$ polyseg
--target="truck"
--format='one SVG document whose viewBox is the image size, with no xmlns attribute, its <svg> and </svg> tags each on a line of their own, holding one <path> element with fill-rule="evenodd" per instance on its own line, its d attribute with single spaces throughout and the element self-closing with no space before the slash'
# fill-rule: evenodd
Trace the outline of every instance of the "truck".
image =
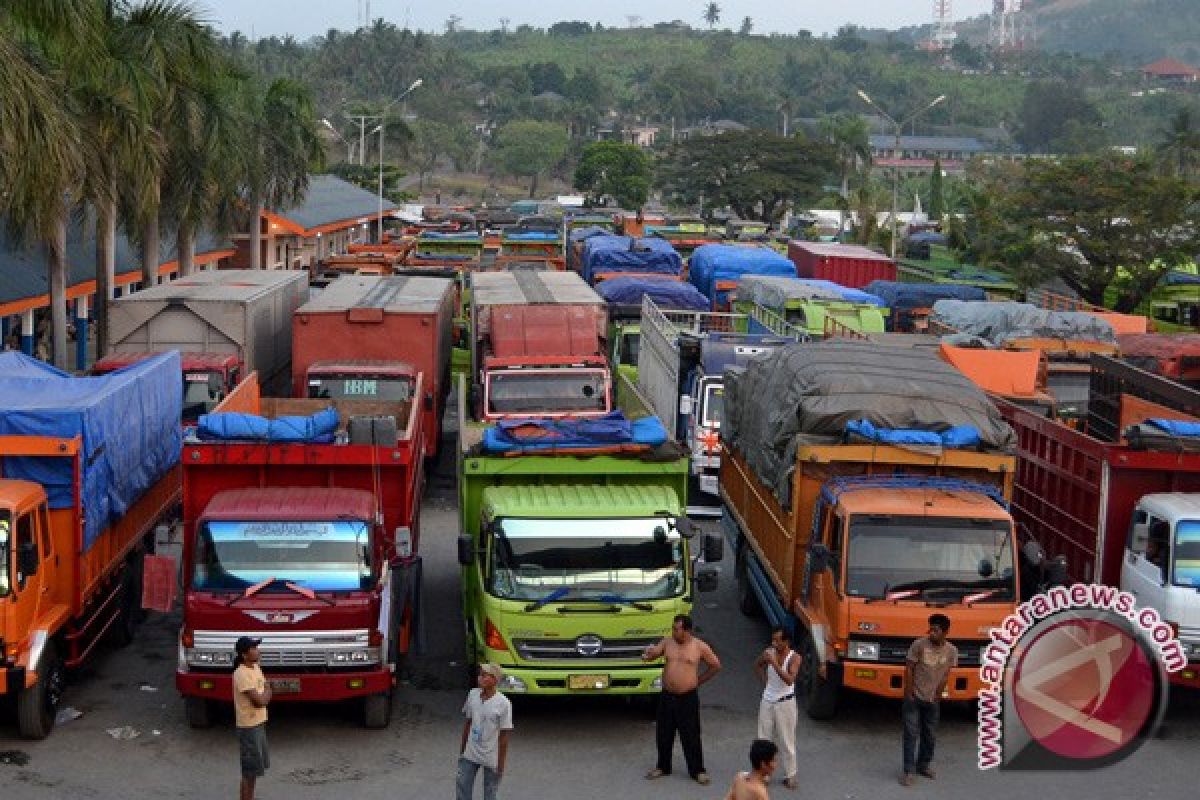
<svg viewBox="0 0 1200 800">
<path fill-rule="evenodd" d="M 52 731 L 66 685 L 67 671 L 82 666 L 106 637 L 124 644 L 132 640 L 140 614 L 143 557 L 154 550 L 156 528 L 174 518 L 180 502 L 179 358 L 175 352 L 153 356 L 114 376 L 79 379 L 16 353 L 0 354 L 0 642 L 0 699 L 14 701 L 18 731 L 23 738 L 42 739 Z"/>
<path fill-rule="evenodd" d="M 746 275 L 738 280 L 733 310 L 746 316 L 749 332 L 763 332 L 763 328 L 752 316 L 759 309 L 766 309 L 814 337 L 824 336 L 828 324 L 835 321 L 842 327 L 858 333 L 884 333 L 887 309 L 882 307 L 880 301 L 859 290 L 851 290 L 836 286 L 813 285 L 802 279 L 778 276 Z"/>
<path fill-rule="evenodd" d="M 302 271 L 218 270 L 202 272 L 132 293 L 113 301 L 109 309 L 110 351 L 93 366 L 93 374 L 106 374 L 160 352 L 177 350 L 181 357 L 183 419 L 189 423 L 211 410 L 251 371 L 258 372 L 270 392 L 283 395 L 288 392 L 292 314 L 308 297 L 308 275 Z"/>
<path fill-rule="evenodd" d="M 584 240 L 580 269 L 581 275 L 586 282 L 594 286 L 604 281 L 625 276 L 647 277 L 679 281 L 684 267 L 682 259 L 667 240 L 653 237 L 639 238 L 611 235 L 597 235 Z"/>
<path fill-rule="evenodd" d="M 1122 392 L 1117 398 L 1118 423 L 1081 430 L 1001 401 L 998 406 L 1017 434 L 1017 464 L 1012 507 L 1029 572 L 1056 567 L 1065 582 L 1103 583 L 1132 593 L 1140 606 L 1154 608 L 1175 630 L 1189 662 L 1183 670 L 1171 673 L 1171 683 L 1200 689 L 1200 574 L 1195 567 L 1200 551 L 1200 451 L 1192 437 L 1172 432 L 1170 421 L 1200 422 L 1193 414 Z M 1155 377 L 1112 359 L 1096 360 L 1131 379 L 1153 384 Z M 1176 386 L 1190 395 L 1191 409 L 1200 411 L 1200 392 Z"/>
<path fill-rule="evenodd" d="M 451 383 L 449 374 L 452 326 L 456 311 L 456 287 L 453 278 L 413 276 L 370 277 L 346 275 L 330 284 L 323 292 L 296 310 L 292 327 L 292 393 L 294 397 L 379 400 L 393 402 L 416 401 L 424 418 L 422 428 L 431 456 L 440 449 L 442 419 Z M 423 397 L 413 396 L 417 375 L 423 376 Z"/>
<path fill-rule="evenodd" d="M 504 450 L 496 445 L 495 430 L 471 421 L 464 385 L 459 394 L 460 465 L 459 476 L 460 532 L 457 555 L 461 566 L 468 685 L 474 685 L 474 665 L 485 662 L 499 663 L 506 673 L 498 688 L 507 694 L 652 696 L 661 691 L 662 662 L 643 663 L 642 651 L 669 634 L 674 615 L 690 613 L 697 592 L 715 589 L 722 546 L 720 536 L 699 534 L 684 512 L 688 473 L 687 453 L 670 441 L 630 384 L 619 378 L 621 408 L 636 430 L 657 429 L 652 443 L 610 442 L 594 446 Z"/>
<path fill-rule="evenodd" d="M 739 314 L 662 309 L 649 295 L 643 299 L 640 327 L 640 353 L 637 377 L 638 388 L 671 435 L 691 452 L 692 500 L 688 513 L 699 516 L 711 516 L 720 514 L 717 481 L 721 459 L 719 434 L 723 419 L 724 371 L 786 344 L 808 340 L 806 334 L 764 309 L 758 320 L 766 333 L 740 333 L 746 326 L 745 318 Z"/>
<path fill-rule="evenodd" d="M 202 423 L 204 437 L 189 437 L 183 444 L 183 543 L 181 577 L 183 608 L 175 683 L 184 700 L 187 720 L 193 728 L 211 725 L 216 704 L 232 703 L 231 670 L 235 644 L 242 635 L 260 639 L 261 664 L 277 703 L 359 701 L 364 726 L 376 729 L 387 726 L 397 673 L 414 640 L 421 581 L 419 506 L 424 480 L 424 435 L 420 405 L 422 378 L 408 400 L 264 398 L 253 372 Z"/>
<path fill-rule="evenodd" d="M 613 410 L 613 385 L 606 355 L 607 310 L 603 299 L 573 271 L 521 271 L 517 272 L 482 272 L 472 275 L 470 302 L 471 368 L 470 404 L 476 419 L 491 420 L 515 416 L 601 416 Z"/>
<path fill-rule="evenodd" d="M 875 280 L 896 281 L 897 269 L 894 261 L 882 253 L 857 245 L 792 240 L 788 244 L 788 257 L 795 266 L 795 273 L 798 277 L 829 280 L 850 288 L 862 288 Z"/>
<path fill-rule="evenodd" d="M 625 276 L 605 281 L 597 285 L 596 290 L 608 303 L 609 320 L 608 339 L 610 346 L 610 362 L 613 369 L 626 375 L 632 383 L 636 383 L 640 348 L 640 325 L 643 297 L 650 296 L 660 308 L 682 310 L 706 311 L 709 301 L 688 283 L 648 277 Z"/>
<path fill-rule="evenodd" d="M 1200 334 L 1169 334 L 1163 333 L 1117 334 L 1118 343 L 1121 359 L 1144 370 L 1193 388 L 1200 388 Z"/>
<path fill-rule="evenodd" d="M 484 246 L 483 237 L 473 230 L 441 232 L 423 229 L 416 237 L 415 243 L 407 255 L 405 263 L 409 266 L 422 267 L 436 267 L 455 272 L 468 272 L 478 267 L 482 258 Z"/>
<path fill-rule="evenodd" d="M 959 665 L 950 671 L 945 696 L 951 700 L 973 701 L 982 687 L 978 664 L 990 630 L 1017 608 L 1019 579 L 1012 517 L 1005 505 L 1011 494 L 1015 458 L 1006 452 L 1013 435 L 990 402 L 975 386 L 928 350 L 848 340 L 832 340 L 782 348 L 739 371 L 728 372 L 720 490 L 726 509 L 721 523 L 735 553 L 738 604 L 744 615 L 764 614 L 772 624 L 787 627 L 803 659 L 795 693 L 812 719 L 835 717 L 840 694 L 848 690 L 889 698 L 902 698 L 908 646 L 925 632 L 933 608 L 951 618 L 950 636 L 959 653 Z M 916 448 L 883 435 L 890 419 L 899 417 L 912 427 L 900 441 L 937 442 L 936 449 Z M 973 426 L 975 437 L 942 436 L 945 426 Z"/>
<path fill-rule="evenodd" d="M 734 245 L 724 244 L 709 244 L 696 248 L 688 262 L 687 279 L 710 300 L 710 310 L 718 312 L 729 312 L 732 308 L 733 297 L 739 280 L 744 276 L 757 275 L 796 278 L 795 267 L 786 258 L 767 247 L 753 244 Z"/>
<path fill-rule="evenodd" d="M 988 299 L 984 289 L 972 286 L 936 283 L 912 283 L 877 280 L 868 284 L 864 290 L 882 299 L 890 313 L 886 321 L 888 331 L 900 333 L 926 333 L 929 329 L 929 320 L 934 305 L 938 300 L 953 299 L 969 302 L 981 302 Z"/>
</svg>

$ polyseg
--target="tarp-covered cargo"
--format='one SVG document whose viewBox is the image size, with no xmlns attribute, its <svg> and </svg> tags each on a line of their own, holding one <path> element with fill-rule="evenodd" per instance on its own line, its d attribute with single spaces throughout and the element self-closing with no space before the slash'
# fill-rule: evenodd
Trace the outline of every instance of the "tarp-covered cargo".
<svg viewBox="0 0 1200 800">
<path fill-rule="evenodd" d="M 876 280 L 867 285 L 866 291 L 881 298 L 886 306 L 895 311 L 907 311 L 932 308 L 938 300 L 951 299 L 967 302 L 981 302 L 987 300 L 985 291 L 981 287 L 947 284 L 923 283 L 910 283 Z"/>
<path fill-rule="evenodd" d="M 670 275 L 679 275 L 682 271 L 682 259 L 668 241 L 657 238 L 635 238 L 613 235 L 601 235 L 585 239 L 581 263 L 583 278 L 590 283 L 594 282 L 596 275 L 602 273 L 650 273 Z"/>
<path fill-rule="evenodd" d="M 797 280 L 806 285 L 833 292 L 839 296 L 841 300 L 852 303 L 873 305 L 886 308 L 886 304 L 881 298 L 862 289 L 848 287 L 832 281 L 821 279 L 799 278 Z"/>
<path fill-rule="evenodd" d="M 797 447 L 801 444 L 826 444 L 844 441 L 849 423 L 865 420 L 877 428 L 943 432 L 958 427 L 976 428 L 982 448 L 1009 451 L 1014 445 L 1013 432 L 984 393 L 957 370 L 927 349 L 890 347 L 862 341 L 835 339 L 822 342 L 789 345 L 757 358 L 744 368 L 725 371 L 725 412 L 722 437 L 742 455 L 760 479 L 770 487 L 783 505 L 790 506 L 790 491 Z"/>
<path fill-rule="evenodd" d="M 696 249 L 690 258 L 688 280 L 712 301 L 717 301 L 717 283 L 722 282 L 736 282 L 742 275 L 768 275 L 790 277 L 796 277 L 795 267 L 788 259 L 769 248 L 718 244 L 708 244 Z"/>
<path fill-rule="evenodd" d="M 1112 324 L 1094 315 L 1084 312 L 1049 311 L 1026 303 L 1006 302 L 965 302 L 958 300 L 938 300 L 933 307 L 933 321 L 966 335 L 980 338 L 997 346 L 1019 339 L 1049 339 L 1116 344 L 1116 339 Z"/>
<path fill-rule="evenodd" d="M 590 450 L 597 449 L 619 452 L 622 446 L 630 446 L 635 449 L 657 447 L 667 442 L 667 432 L 657 417 L 647 416 L 637 420 L 629 420 L 618 410 L 596 419 L 530 418 L 506 420 L 486 429 L 483 438 L 484 451 L 490 453 L 522 451 Z"/>
<path fill-rule="evenodd" d="M 69 373 L 62 371 L 49 364 L 16 351 L 5 351 L 0 353 L 0 376 L 7 378 L 40 378 L 49 376 L 56 377 L 70 377 Z"/>
<path fill-rule="evenodd" d="M 841 295 L 831 288 L 816 286 L 803 282 L 799 279 L 772 275 L 745 275 L 738 279 L 737 290 L 738 300 L 755 303 L 766 308 L 781 309 L 790 301 L 802 301 L 819 300 L 842 301 Z"/>
<path fill-rule="evenodd" d="M 708 299 L 689 283 L 657 278 L 646 278 L 631 276 L 624 276 L 601 282 L 596 288 L 597 293 L 609 303 L 617 305 L 641 305 L 643 297 L 648 296 L 661 308 L 671 309 L 704 311 L 708 309 Z"/>
<path fill-rule="evenodd" d="M 177 351 L 160 354 L 104 376 L 84 377 L 60 376 L 48 370 L 39 375 L 30 370 L 16 376 L 0 372 L 0 434 L 82 439 L 84 530 L 84 549 L 89 548 L 105 528 L 119 520 L 130 506 L 179 461 L 181 448 L 181 366 Z M 60 458 L 0 457 L 0 471 L 6 478 L 31 480 L 44 486 L 51 508 L 70 508 L 74 506 L 72 461 Z"/>
<path fill-rule="evenodd" d="M 567 236 L 571 242 L 580 242 L 598 236 L 607 236 L 612 235 L 611 229 L 595 225 L 591 225 L 572 229 Z"/>
</svg>

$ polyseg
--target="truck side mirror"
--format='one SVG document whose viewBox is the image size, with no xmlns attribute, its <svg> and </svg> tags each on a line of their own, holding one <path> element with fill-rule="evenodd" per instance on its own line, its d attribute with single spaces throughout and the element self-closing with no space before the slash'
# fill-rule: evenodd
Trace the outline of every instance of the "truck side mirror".
<svg viewBox="0 0 1200 800">
<path fill-rule="evenodd" d="M 821 543 L 813 543 L 809 549 L 809 555 L 812 575 L 819 574 L 831 568 L 833 560 L 833 555 L 827 546 Z"/>
<path fill-rule="evenodd" d="M 694 581 L 695 589 L 699 592 L 710 592 L 714 591 L 718 588 L 719 580 L 719 569 L 712 567 L 706 567 L 697 570 L 694 576 Z"/>
<path fill-rule="evenodd" d="M 685 394 L 680 396 L 679 403 L 679 413 L 683 416 L 687 416 L 691 414 L 693 405 L 691 396 Z"/>
<path fill-rule="evenodd" d="M 704 535 L 703 546 L 703 558 L 706 563 L 713 564 L 720 562 L 723 557 L 723 539 L 720 534 L 712 533 L 708 533 Z"/>
<path fill-rule="evenodd" d="M 1033 567 L 1041 567 L 1045 559 L 1045 554 L 1040 544 L 1035 540 L 1030 539 L 1022 547 L 1022 554 L 1026 562 Z"/>
<path fill-rule="evenodd" d="M 1138 523 L 1133 526 L 1131 538 L 1131 548 L 1134 552 L 1143 553 L 1147 550 L 1149 536 L 1147 523 Z"/>
<path fill-rule="evenodd" d="M 475 559 L 475 550 L 473 538 L 468 535 L 459 535 L 457 542 L 458 561 L 461 566 L 468 566 L 472 565 Z"/>
<path fill-rule="evenodd" d="M 21 542 L 18 548 L 17 555 L 17 562 L 18 570 L 23 580 L 27 579 L 36 575 L 38 570 L 38 557 L 36 547 L 36 543 L 32 541 Z"/>
</svg>

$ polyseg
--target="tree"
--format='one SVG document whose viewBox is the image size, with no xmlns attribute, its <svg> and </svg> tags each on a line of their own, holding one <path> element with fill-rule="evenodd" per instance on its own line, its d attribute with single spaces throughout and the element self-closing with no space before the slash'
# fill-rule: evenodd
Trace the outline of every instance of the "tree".
<svg viewBox="0 0 1200 800">
<path fill-rule="evenodd" d="M 739 31 L 739 35 L 747 36 L 751 34 L 753 30 L 753 21 L 751 17 L 747 16 L 743 18 Z"/>
<path fill-rule="evenodd" d="M 1197 127 L 1191 109 L 1183 108 L 1173 117 L 1168 128 L 1163 133 L 1163 137 L 1158 147 L 1158 151 L 1164 166 L 1177 177 L 1187 180 L 1191 178 L 1200 159 L 1200 131 Z"/>
<path fill-rule="evenodd" d="M 417 169 L 419 182 L 418 189 L 423 190 L 427 178 L 434 170 L 441 159 L 448 157 L 462 163 L 469 155 L 471 146 L 470 137 L 460 126 L 453 126 L 432 120 L 418 119 L 411 124 L 413 139 L 409 147 L 410 158 Z"/>
<path fill-rule="evenodd" d="M 507 124 L 498 131 L 495 152 L 499 163 L 506 172 L 512 175 L 531 178 L 529 197 L 535 197 L 539 177 L 546 171 L 561 161 L 566 154 L 569 142 L 565 129 L 558 124 L 531 120 L 517 120 Z"/>
<path fill-rule="evenodd" d="M 929 218 L 936 221 L 941 219 L 945 211 L 945 198 L 943 186 L 943 171 L 940 157 L 936 157 L 930 177 L 929 196 L 930 197 L 928 214 Z"/>
<path fill-rule="evenodd" d="M 820 126 L 821 132 L 833 147 L 841 184 L 840 192 L 841 230 L 846 230 L 845 215 L 850 207 L 850 185 L 852 177 L 860 177 L 871 160 L 871 152 L 869 144 L 869 129 L 865 120 L 857 114 L 844 113 L 835 116 L 822 118 Z"/>
<path fill-rule="evenodd" d="M 1029 84 L 1026 88 L 1018 115 L 1017 139 L 1030 153 L 1069 152 L 1081 152 L 1091 148 L 1096 142 L 1095 136 L 1100 123 L 1099 113 L 1087 99 L 1079 87 L 1063 81 L 1038 81 Z M 1091 139 L 1085 132 L 1092 132 Z"/>
<path fill-rule="evenodd" d="M 591 204 L 600 206 L 605 196 L 612 197 L 620 208 L 634 209 L 643 206 L 648 198 L 651 177 L 650 160 L 641 148 L 635 145 L 611 141 L 589 143 L 584 149 L 575 171 L 573 187 L 587 193 Z"/>
<path fill-rule="evenodd" d="M 814 195 L 837 170 L 836 152 L 828 142 L 796 137 L 784 137 L 759 129 L 690 138 L 672 145 L 659 173 L 659 184 L 677 199 L 690 204 L 702 199 L 710 206 L 728 206 L 742 218 L 777 222 L 791 206 L 798 195 Z"/>
<path fill-rule="evenodd" d="M 709 2 L 705 7 L 703 14 L 703 18 L 711 31 L 720 21 L 721 10 L 720 6 L 715 2 Z"/>
</svg>

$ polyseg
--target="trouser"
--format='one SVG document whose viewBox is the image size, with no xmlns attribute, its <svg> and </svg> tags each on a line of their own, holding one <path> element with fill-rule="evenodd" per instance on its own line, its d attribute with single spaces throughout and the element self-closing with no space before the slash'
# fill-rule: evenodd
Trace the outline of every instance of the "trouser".
<svg viewBox="0 0 1200 800">
<path fill-rule="evenodd" d="M 761 701 L 759 706 L 757 737 L 774 742 L 779 749 L 785 778 L 795 778 L 797 774 L 797 764 L 795 740 L 798 714 L 796 701 L 794 696 L 778 702 Z"/>
<path fill-rule="evenodd" d="M 500 778 L 496 770 L 490 767 L 479 764 L 464 757 L 459 757 L 456 782 L 456 800 L 471 800 L 478 770 L 482 769 L 484 774 L 483 781 L 483 800 L 496 800 Z"/>
<path fill-rule="evenodd" d="M 663 691 L 660 696 L 657 715 L 656 738 L 658 758 L 657 768 L 667 775 L 672 772 L 672 753 L 677 730 L 689 775 L 694 778 L 705 771 L 702 750 L 698 690 L 680 694 Z"/>
<path fill-rule="evenodd" d="M 910 774 L 929 767 L 933 759 L 936 739 L 936 729 L 940 713 L 939 703 L 910 698 L 905 700 L 902 707 L 903 729 L 903 772 Z"/>
</svg>

